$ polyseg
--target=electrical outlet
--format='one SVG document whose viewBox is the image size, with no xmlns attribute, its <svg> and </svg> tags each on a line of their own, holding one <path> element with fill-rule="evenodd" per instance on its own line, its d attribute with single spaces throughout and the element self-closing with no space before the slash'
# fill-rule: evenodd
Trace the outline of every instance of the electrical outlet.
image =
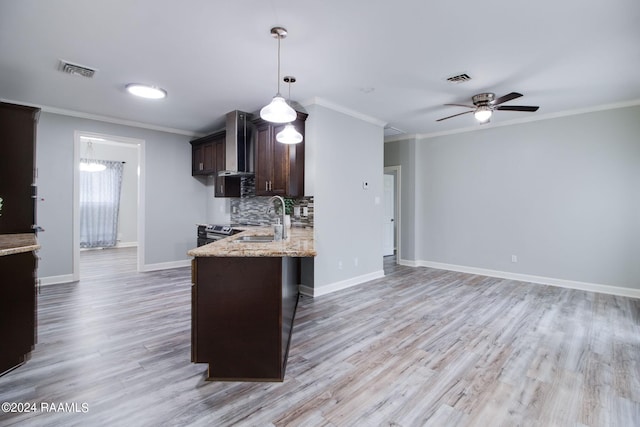
<svg viewBox="0 0 640 427">
<path fill-rule="evenodd" d="M 341 270 L 342 270 L 343 266 L 343 264 L 341 260 L 339 261 L 338 262 L 338 269 Z"/>
<path fill-rule="evenodd" d="M 354 260 L 354 266 L 357 267 L 359 262 L 358 257 L 355 257 Z"/>
<path fill-rule="evenodd" d="M 511 255 L 511 261 L 512 263 L 516 263 L 518 262 L 518 258 L 517 255 Z"/>
<path fill-rule="evenodd" d="M 303 217 L 307 217 L 308 215 L 308 207 L 304 206 L 303 208 L 302 206 L 302 215 Z"/>
<path fill-rule="evenodd" d="M 363 181 L 362 184 L 363 189 L 366 190 L 369 188 L 369 184 L 368 181 Z"/>
</svg>

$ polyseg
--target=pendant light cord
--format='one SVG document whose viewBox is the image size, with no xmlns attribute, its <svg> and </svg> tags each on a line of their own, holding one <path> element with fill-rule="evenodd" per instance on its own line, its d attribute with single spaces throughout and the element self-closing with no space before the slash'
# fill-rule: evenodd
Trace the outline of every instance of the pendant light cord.
<svg viewBox="0 0 640 427">
<path fill-rule="evenodd" d="M 280 47 L 281 35 L 279 34 L 277 35 L 278 43 L 278 51 L 277 70 L 277 96 L 281 96 L 280 93 Z"/>
</svg>

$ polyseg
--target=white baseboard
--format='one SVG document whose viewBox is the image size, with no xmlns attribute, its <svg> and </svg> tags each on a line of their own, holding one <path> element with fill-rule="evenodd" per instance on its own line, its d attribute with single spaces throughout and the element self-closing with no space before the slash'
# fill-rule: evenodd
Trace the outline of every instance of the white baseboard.
<svg viewBox="0 0 640 427">
<path fill-rule="evenodd" d="M 74 281 L 72 273 L 65 275 L 52 276 L 42 277 L 39 278 L 41 286 L 46 286 L 60 284 L 73 282 Z"/>
<path fill-rule="evenodd" d="M 398 264 L 401 265 L 405 266 L 416 267 L 420 266 L 419 261 L 409 260 L 400 259 L 399 261 L 398 259 Z"/>
<path fill-rule="evenodd" d="M 163 270 L 171 269 L 175 268 L 188 267 L 191 265 L 191 259 L 183 260 L 170 262 L 151 264 L 147 264 L 143 265 L 141 271 L 143 272 L 147 272 Z"/>
<path fill-rule="evenodd" d="M 333 283 L 319 287 L 310 287 L 302 285 L 299 286 L 299 292 L 304 295 L 312 297 L 316 297 L 352 287 L 369 281 L 384 277 L 384 270 L 379 270 L 374 272 Z"/>
<path fill-rule="evenodd" d="M 427 261 L 407 261 L 406 265 L 401 262 L 402 265 L 419 266 L 466 273 L 533 283 L 573 289 L 613 295 L 635 298 L 640 298 L 640 289 L 629 288 L 569 280 L 532 275 L 499 271 L 487 269 L 457 265 Z"/>
<path fill-rule="evenodd" d="M 116 248 L 121 248 L 136 247 L 138 246 L 138 242 L 134 242 L 136 241 L 132 242 L 119 242 L 116 244 Z"/>
</svg>

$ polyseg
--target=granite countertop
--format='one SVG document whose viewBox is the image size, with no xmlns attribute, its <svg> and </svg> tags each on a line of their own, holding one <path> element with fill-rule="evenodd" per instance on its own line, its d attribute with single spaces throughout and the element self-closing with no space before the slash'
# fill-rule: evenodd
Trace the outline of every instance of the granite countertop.
<svg viewBox="0 0 640 427">
<path fill-rule="evenodd" d="M 22 233 L 18 234 L 0 234 L 0 256 L 3 256 L 28 252 L 40 249 L 40 245 L 37 243 L 37 239 L 34 233 Z"/>
<path fill-rule="evenodd" d="M 194 257 L 312 257 L 316 256 L 314 241 L 314 232 L 313 228 L 294 227 L 287 229 L 288 237 L 286 240 L 275 242 L 235 242 L 243 236 L 273 235 L 273 227 L 247 227 L 246 230 L 218 241 L 188 251 L 188 255 Z"/>
</svg>

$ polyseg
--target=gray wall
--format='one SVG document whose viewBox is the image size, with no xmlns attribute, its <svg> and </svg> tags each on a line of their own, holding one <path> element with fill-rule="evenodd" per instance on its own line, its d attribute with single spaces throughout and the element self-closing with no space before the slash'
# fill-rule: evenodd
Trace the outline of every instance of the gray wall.
<svg viewBox="0 0 640 427">
<path fill-rule="evenodd" d="M 74 130 L 118 136 L 146 140 L 145 167 L 146 202 L 144 207 L 145 265 L 169 263 L 189 260 L 185 252 L 195 246 L 195 223 L 206 216 L 206 187 L 190 175 L 191 156 L 190 137 L 163 132 L 43 112 L 38 123 L 37 148 L 38 186 L 40 197 L 46 200 L 38 203 L 38 223 L 47 230 L 38 236 L 41 244 L 39 270 L 40 277 L 70 275 L 72 271 L 73 193 L 73 174 Z"/>
<path fill-rule="evenodd" d="M 309 114 L 306 124 L 305 159 L 305 194 L 314 196 L 315 215 L 314 222 L 317 256 L 314 264 L 314 287 L 316 291 L 324 286 L 333 285 L 382 271 L 382 208 L 383 186 L 383 127 L 373 124 L 313 103 L 306 107 Z M 369 188 L 365 191 L 362 186 L 363 181 L 369 182 Z"/>
<path fill-rule="evenodd" d="M 477 131 L 422 139 L 415 143 L 415 162 L 405 157 L 399 160 L 405 164 L 415 163 L 416 219 L 413 231 L 416 235 L 414 260 L 449 264 L 612 286 L 640 289 L 640 125 L 640 107 L 629 107 L 501 127 L 486 128 Z M 410 150 L 401 143 L 390 143 L 387 152 L 395 157 Z M 511 255 L 517 255 L 518 263 L 511 263 Z"/>
</svg>

